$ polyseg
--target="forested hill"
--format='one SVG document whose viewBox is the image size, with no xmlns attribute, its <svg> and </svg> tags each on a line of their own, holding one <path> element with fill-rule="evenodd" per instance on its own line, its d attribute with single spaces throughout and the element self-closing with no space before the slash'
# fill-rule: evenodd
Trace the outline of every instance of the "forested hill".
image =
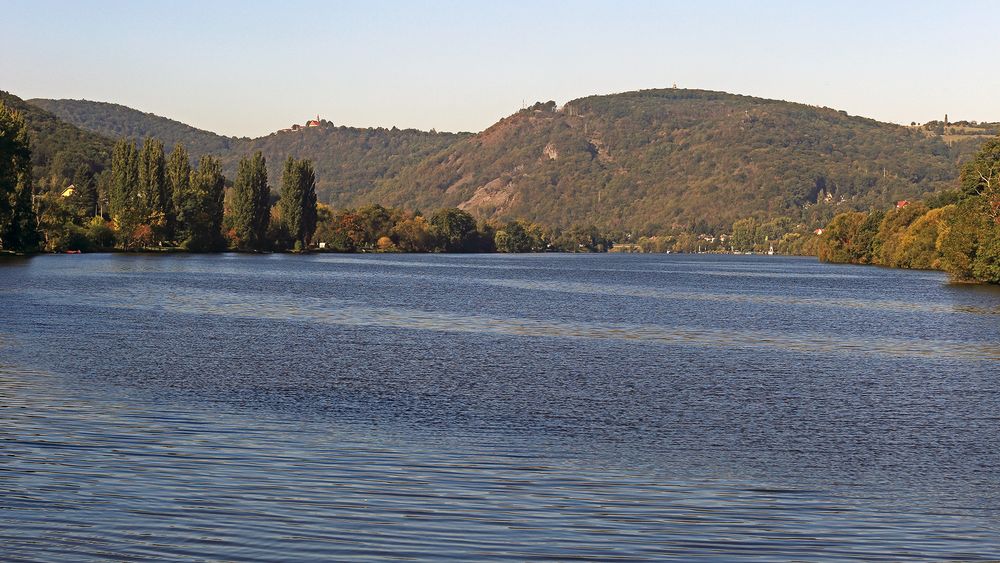
<svg viewBox="0 0 1000 563">
<path fill-rule="evenodd" d="M 189 151 L 196 154 L 220 154 L 228 152 L 238 144 L 238 140 L 196 128 L 174 120 L 111 103 L 82 100 L 62 99 L 29 99 L 29 103 L 48 111 L 67 122 L 110 138 L 124 138 L 140 139 L 151 136 L 163 142 L 168 148 L 179 142 L 184 144 Z"/>
<path fill-rule="evenodd" d="M 283 131 L 245 142 L 222 158 L 227 171 L 234 171 L 241 155 L 260 150 L 267 160 L 272 186 L 276 191 L 282 162 L 289 156 L 311 159 L 316 168 L 318 197 L 321 201 L 340 207 L 353 204 L 366 196 L 378 182 L 396 177 L 402 170 L 415 166 L 469 135 L 465 134 L 426 132 L 412 129 L 360 128 L 337 126 L 325 121 L 316 127 L 308 127 L 295 131 Z"/>
<path fill-rule="evenodd" d="M 23 115 L 30 131 L 33 169 L 36 191 L 59 190 L 82 178 L 91 178 L 109 166 L 113 140 L 64 122 L 55 115 L 4 91 L 0 91 L 0 101 Z"/>
<path fill-rule="evenodd" d="M 913 198 L 950 186 L 958 175 L 958 162 L 976 150 L 982 139 L 976 136 L 948 143 L 927 128 L 900 126 L 852 116 L 831 109 L 710 91 L 667 89 L 588 97 L 569 102 L 560 109 L 551 102 L 527 108 L 380 184 L 368 198 L 383 203 L 427 208 L 453 204 L 481 216 L 523 218 L 549 225 L 587 224 L 652 232 L 695 225 L 723 230 L 737 219 L 753 215 L 761 217 L 785 216 L 819 225 L 841 210 L 883 207 L 896 200 Z"/>
<path fill-rule="evenodd" d="M 57 111 L 72 123 L 110 134 L 184 142 L 195 157 L 206 152 L 221 155 L 230 178 L 240 155 L 261 149 L 268 160 L 272 187 L 277 188 L 280 162 L 289 155 L 315 161 L 320 200 L 341 207 L 373 203 L 419 209 L 458 206 L 484 218 L 521 218 L 553 226 L 586 224 L 651 233 L 682 227 L 724 231 L 736 218 L 785 216 L 819 226 L 841 211 L 879 207 L 950 187 L 958 173 L 958 162 L 974 152 L 984 138 L 973 125 L 957 133 L 938 124 L 910 128 L 856 117 L 828 108 L 701 90 L 663 89 L 573 99 L 560 109 L 552 102 L 535 104 L 474 135 L 405 130 L 338 127 L 328 122 L 254 139 L 226 138 L 123 107 L 106 104 L 60 100 L 34 101 Z"/>
<path fill-rule="evenodd" d="M 321 201 L 340 206 L 354 201 L 361 194 L 368 194 L 379 180 L 392 177 L 400 171 L 449 146 L 468 135 L 417 131 L 412 129 L 358 128 L 337 126 L 325 120 L 315 127 L 302 126 L 295 130 L 285 130 L 255 139 L 226 137 L 192 127 L 173 120 L 114 104 L 81 100 L 34 99 L 29 102 L 51 111 L 63 119 L 80 127 L 115 138 L 125 137 L 140 140 L 146 137 L 154 137 L 164 142 L 168 150 L 177 142 L 183 143 L 194 159 L 206 154 L 221 156 L 227 177 L 234 177 L 238 160 L 241 156 L 258 150 L 262 151 L 267 161 L 272 187 L 276 192 L 282 163 L 288 156 L 313 160 L 317 173 L 317 187 Z"/>
</svg>

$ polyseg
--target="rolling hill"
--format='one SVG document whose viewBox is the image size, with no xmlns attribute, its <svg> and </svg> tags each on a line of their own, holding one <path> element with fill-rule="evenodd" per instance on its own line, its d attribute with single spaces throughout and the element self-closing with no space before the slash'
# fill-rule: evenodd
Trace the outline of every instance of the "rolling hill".
<svg viewBox="0 0 1000 563">
<path fill-rule="evenodd" d="M 227 177 L 233 178 L 240 156 L 260 150 L 266 156 L 272 187 L 277 190 L 282 163 L 289 155 L 313 160 L 317 173 L 317 187 L 321 200 L 336 205 L 344 205 L 352 201 L 357 194 L 369 192 L 378 180 L 394 176 L 401 170 L 449 146 L 466 135 L 396 129 L 339 127 L 323 120 L 319 126 L 277 132 L 256 139 L 227 137 L 189 126 L 174 120 L 115 104 L 82 100 L 32 99 L 30 103 L 49 111 L 60 118 L 79 127 L 113 138 L 124 137 L 138 139 L 153 137 L 163 141 L 168 150 L 176 143 L 183 143 L 194 159 L 207 154 L 221 156 Z"/>
<path fill-rule="evenodd" d="M 181 141 L 191 153 L 199 154 L 216 154 L 228 152 L 238 144 L 238 139 L 223 136 L 187 125 L 178 121 L 139 111 L 118 104 L 81 100 L 69 100 L 30 99 L 29 103 L 50 112 L 62 120 L 112 139 L 125 138 L 141 139 L 148 136 L 156 137 L 168 148 Z"/>
<path fill-rule="evenodd" d="M 959 161 L 976 149 L 981 139 L 949 144 L 923 130 L 883 123 L 829 109 L 717 92 L 669 89 L 582 98 L 557 109 L 554 103 L 539 104 L 515 114 L 378 185 L 368 198 L 390 204 L 418 206 L 456 205 L 481 216 L 521 217 L 547 224 L 591 223 L 606 227 L 637 229 L 646 233 L 703 222 L 720 229 L 745 216 L 772 217 L 782 215 L 811 222 L 826 222 L 836 209 L 884 206 L 951 186 L 957 175 Z"/>
<path fill-rule="evenodd" d="M 234 173 L 240 156 L 260 150 L 266 156 L 271 186 L 277 190 L 282 162 L 289 156 L 312 159 L 317 173 L 317 189 L 320 200 L 338 207 L 356 204 L 380 182 L 391 179 L 469 135 L 463 134 L 424 132 L 412 129 L 358 128 L 337 126 L 324 121 L 319 126 L 306 128 L 296 131 L 285 131 L 246 141 L 222 157 L 228 174 Z"/>
<path fill-rule="evenodd" d="M 29 128 L 32 148 L 32 159 L 36 190 L 60 189 L 71 183 L 81 166 L 92 174 L 99 173 L 109 165 L 113 141 L 101 135 L 66 122 L 53 114 L 4 91 L 0 91 L 0 101 L 22 114 Z"/>
<path fill-rule="evenodd" d="M 554 226 L 578 224 L 652 232 L 681 227 L 724 228 L 739 218 L 786 216 L 809 223 L 823 223 L 840 210 L 888 206 L 894 200 L 917 198 L 952 186 L 960 163 L 984 140 L 984 134 L 945 137 L 942 131 L 884 123 L 827 108 L 702 90 L 661 89 L 579 98 L 559 107 L 552 101 L 523 109 L 478 134 L 431 133 L 412 130 L 347 128 L 328 123 L 253 139 L 231 139 L 180 125 L 176 122 L 109 104 L 60 100 L 33 100 L 75 124 L 96 131 L 129 131 L 129 135 L 184 141 L 195 155 L 208 152 L 222 156 L 230 175 L 240 155 L 261 149 L 268 158 L 273 187 L 280 161 L 289 155 L 315 160 L 321 199 L 338 207 L 372 203 L 424 209 L 455 205 L 484 218 L 522 218 Z"/>
</svg>

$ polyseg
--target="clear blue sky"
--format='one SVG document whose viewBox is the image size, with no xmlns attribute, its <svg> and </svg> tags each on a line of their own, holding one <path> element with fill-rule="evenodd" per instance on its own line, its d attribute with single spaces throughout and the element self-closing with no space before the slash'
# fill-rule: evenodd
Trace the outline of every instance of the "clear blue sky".
<svg viewBox="0 0 1000 563">
<path fill-rule="evenodd" d="M 905 123 L 942 118 L 1000 121 L 1000 2 L 988 1 L 673 2 L 419 1 L 293 1 L 86 1 L 0 0 L 0 87 L 22 97 L 75 98 L 116 102 L 228 135 L 258 136 L 318 114 L 338 124 L 478 131 L 534 100 L 563 102 L 586 95 L 671 86 L 712 89 L 827 106 L 886 121 Z"/>
</svg>

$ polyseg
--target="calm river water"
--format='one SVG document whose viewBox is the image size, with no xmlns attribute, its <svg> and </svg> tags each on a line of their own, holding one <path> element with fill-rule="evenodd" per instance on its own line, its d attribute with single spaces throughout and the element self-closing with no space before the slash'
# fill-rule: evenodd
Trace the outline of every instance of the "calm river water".
<svg viewBox="0 0 1000 563">
<path fill-rule="evenodd" d="M 518 560 L 711 558 L 808 559 L 1000 559 L 1000 291 L 948 284 L 941 274 L 819 264 L 812 260 L 760 257 L 598 255 L 162 256 L 80 255 L 0 261 L 0 560 L 104 559 L 349 560 L 384 557 Z"/>
</svg>

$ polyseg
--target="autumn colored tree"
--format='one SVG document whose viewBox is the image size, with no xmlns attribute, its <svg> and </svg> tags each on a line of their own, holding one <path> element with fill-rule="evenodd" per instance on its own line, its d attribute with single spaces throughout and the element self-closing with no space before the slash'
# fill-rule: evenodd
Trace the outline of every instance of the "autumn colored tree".
<svg viewBox="0 0 1000 563">
<path fill-rule="evenodd" d="M 757 241 L 758 222 L 752 217 L 736 221 L 732 226 L 732 234 L 731 243 L 737 252 L 744 252 L 753 250 Z"/>
<path fill-rule="evenodd" d="M 428 252 L 432 250 L 434 245 L 434 237 L 430 223 L 422 216 L 419 215 L 403 219 L 392 228 L 391 235 L 397 247 L 404 252 Z"/>
<path fill-rule="evenodd" d="M 864 239 L 859 236 L 862 227 L 868 219 L 868 214 L 861 212 L 850 212 L 837 215 L 825 229 L 821 237 L 821 241 L 818 250 L 818 257 L 821 261 L 837 263 L 855 263 L 870 250 L 860 242 Z"/>
<path fill-rule="evenodd" d="M 895 252 L 890 258 L 891 262 L 883 265 L 895 267 L 918 269 L 940 269 L 941 265 L 940 254 L 938 247 L 938 241 L 945 218 L 954 210 L 954 206 L 948 206 L 929 210 L 910 224 L 901 236 Z"/>
<path fill-rule="evenodd" d="M 923 203 L 915 202 L 903 207 L 890 210 L 885 215 L 872 242 L 874 258 L 873 263 L 893 266 L 894 257 L 899 256 L 901 252 L 902 238 L 909 227 L 929 210 Z"/>
</svg>

